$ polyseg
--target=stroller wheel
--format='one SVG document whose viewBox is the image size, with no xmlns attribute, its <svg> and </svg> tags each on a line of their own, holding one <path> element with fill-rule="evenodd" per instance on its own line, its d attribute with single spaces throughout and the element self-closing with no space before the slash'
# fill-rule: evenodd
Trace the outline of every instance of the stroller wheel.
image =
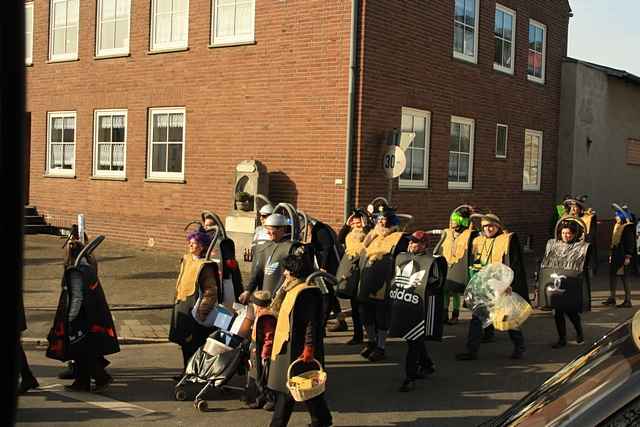
<svg viewBox="0 0 640 427">
<path fill-rule="evenodd" d="M 187 394 L 185 390 L 181 388 L 179 388 L 175 390 L 175 400 L 179 401 L 183 401 L 187 400 Z"/>
<path fill-rule="evenodd" d="M 194 406 L 200 411 L 203 412 L 207 410 L 208 408 L 208 406 L 207 401 L 203 400 L 197 400 L 194 402 Z"/>
</svg>

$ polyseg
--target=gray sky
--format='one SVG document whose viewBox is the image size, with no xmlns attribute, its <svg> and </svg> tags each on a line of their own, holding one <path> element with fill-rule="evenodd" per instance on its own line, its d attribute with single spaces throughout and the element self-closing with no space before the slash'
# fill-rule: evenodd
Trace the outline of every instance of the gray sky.
<svg viewBox="0 0 640 427">
<path fill-rule="evenodd" d="M 640 76 L 640 23 L 638 19 L 640 15 L 640 0 L 569 0 L 574 16 L 570 19 L 568 47 L 568 56 L 627 71 L 636 75 Z"/>
</svg>

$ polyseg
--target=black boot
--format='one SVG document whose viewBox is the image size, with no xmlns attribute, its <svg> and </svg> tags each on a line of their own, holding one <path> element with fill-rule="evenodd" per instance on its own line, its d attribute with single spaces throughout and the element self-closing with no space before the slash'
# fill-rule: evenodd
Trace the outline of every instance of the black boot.
<svg viewBox="0 0 640 427">
<path fill-rule="evenodd" d="M 560 337 L 558 341 L 550 347 L 557 349 L 565 347 L 567 344 L 566 338 L 564 337 Z"/>
</svg>

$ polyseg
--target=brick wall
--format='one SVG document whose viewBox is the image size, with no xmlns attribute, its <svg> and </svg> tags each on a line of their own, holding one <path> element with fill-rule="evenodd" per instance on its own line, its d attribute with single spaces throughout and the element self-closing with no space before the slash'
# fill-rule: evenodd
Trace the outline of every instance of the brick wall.
<svg viewBox="0 0 640 427">
<path fill-rule="evenodd" d="M 86 213 L 88 230 L 136 245 L 145 245 L 152 236 L 159 247 L 183 248 L 182 227 L 205 209 L 216 211 L 224 217 L 232 203 L 233 170 L 236 164 L 245 159 L 261 160 L 271 174 L 271 200 L 293 202 L 310 214 L 337 224 L 342 218 L 343 188 L 335 185 L 334 180 L 344 176 L 349 54 L 350 3 L 337 0 L 283 1 L 256 2 L 255 45 L 208 48 L 211 28 L 211 0 L 191 0 L 189 10 L 189 50 L 181 52 L 149 54 L 150 1 L 132 1 L 130 57 L 95 60 L 96 0 L 80 1 L 79 61 L 47 64 L 48 44 L 49 1 L 35 0 L 33 66 L 27 68 L 27 111 L 31 112 L 30 202 L 57 224 L 67 225 L 74 221 L 76 213 Z M 146 182 L 148 107 L 186 107 L 185 184 Z M 128 109 L 127 181 L 92 180 L 93 128 L 94 109 Z M 47 112 L 73 110 L 77 112 L 76 177 L 72 179 L 45 177 Z"/>
<path fill-rule="evenodd" d="M 402 106 L 431 111 L 429 188 L 417 190 L 399 189 L 396 182 L 392 195 L 392 203 L 402 212 L 416 216 L 416 227 L 441 227 L 447 224 L 450 211 L 464 202 L 498 214 L 509 227 L 518 232 L 533 235 L 533 245 L 539 251 L 549 235 L 551 213 L 555 198 L 556 160 L 559 126 L 561 60 L 566 54 L 568 15 L 568 6 L 565 1 L 545 0 L 505 0 L 500 3 L 516 11 L 515 72 L 513 76 L 493 70 L 495 1 L 480 0 L 478 64 L 473 64 L 452 58 L 454 1 L 405 1 L 383 2 L 365 0 L 363 6 L 360 83 L 362 101 L 358 113 L 358 142 L 354 152 L 356 182 L 355 203 L 361 205 L 380 195 L 387 196 L 387 183 L 380 167 L 386 131 L 400 127 Z M 449 190 L 447 173 L 451 115 L 475 119 L 475 136 L 472 190 Z M 543 130 L 542 175 L 541 192 L 522 191 L 524 129 Z M 529 17 L 547 25 L 546 64 L 546 80 L 544 86 L 527 80 L 528 27 Z M 496 123 L 509 124 L 507 159 L 495 159 Z"/>
</svg>

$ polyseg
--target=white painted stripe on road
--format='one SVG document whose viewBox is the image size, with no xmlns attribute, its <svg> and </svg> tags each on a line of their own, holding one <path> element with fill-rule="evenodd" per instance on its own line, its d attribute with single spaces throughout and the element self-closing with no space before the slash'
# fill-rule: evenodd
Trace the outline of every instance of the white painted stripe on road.
<svg viewBox="0 0 640 427">
<path fill-rule="evenodd" d="M 65 390 L 61 384 L 53 384 L 39 387 L 42 390 L 60 395 L 68 398 L 86 403 L 94 406 L 124 414 L 136 418 L 154 413 L 155 411 L 136 405 L 126 402 L 119 401 L 96 393 L 76 392 L 72 392 Z"/>
</svg>

